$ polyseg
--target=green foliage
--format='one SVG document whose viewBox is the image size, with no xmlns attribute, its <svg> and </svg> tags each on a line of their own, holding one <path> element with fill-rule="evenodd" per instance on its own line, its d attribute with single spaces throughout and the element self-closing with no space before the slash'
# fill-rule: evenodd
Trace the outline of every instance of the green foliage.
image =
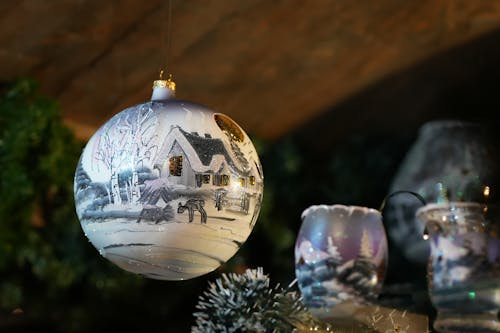
<svg viewBox="0 0 500 333">
<path fill-rule="evenodd" d="M 36 83 L 30 80 L 21 80 L 6 87 L 0 97 L 0 275 L 0 314 L 21 307 L 34 317 L 47 315 L 48 308 L 55 312 L 64 311 L 67 315 L 72 311 L 78 312 L 79 308 L 63 309 L 69 302 L 74 288 L 87 290 L 91 293 L 100 292 L 102 297 L 110 297 L 124 288 L 141 286 L 141 279 L 133 275 L 126 275 L 114 267 L 107 266 L 86 243 L 74 210 L 73 197 L 73 176 L 82 146 L 75 138 L 72 132 L 62 124 L 57 105 L 52 101 L 39 95 Z M 60 321 L 61 327 L 68 324 L 64 321 Z"/>
<path fill-rule="evenodd" d="M 12 280 L 19 284 L 20 278 L 28 270 L 36 280 L 50 281 L 53 288 L 66 288 L 72 284 L 79 274 L 68 267 L 75 264 L 75 256 L 67 251 L 65 239 L 74 238 L 78 227 L 73 210 L 68 207 L 66 198 L 72 194 L 72 176 L 79 147 L 71 132 L 63 126 L 58 116 L 57 106 L 53 102 L 37 95 L 35 82 L 24 80 L 16 83 L 0 98 L 0 195 L 0 243 L 2 255 L 0 261 L 0 273 L 8 278 L 2 279 L 2 290 Z M 21 302 L 22 297 L 18 296 L 16 302 L 1 299 L 0 305 L 5 306 Z"/>
<path fill-rule="evenodd" d="M 262 268 L 256 269 L 247 269 L 244 274 L 224 274 L 214 282 L 209 282 L 209 288 L 200 297 L 194 315 L 196 319 L 196 326 L 192 327 L 192 333 L 226 333 L 241 332 L 264 333 L 290 333 L 297 327 L 313 327 L 321 325 L 309 313 L 302 304 L 297 293 L 287 291 L 277 286 L 271 288 L 269 277 L 263 274 Z"/>
</svg>

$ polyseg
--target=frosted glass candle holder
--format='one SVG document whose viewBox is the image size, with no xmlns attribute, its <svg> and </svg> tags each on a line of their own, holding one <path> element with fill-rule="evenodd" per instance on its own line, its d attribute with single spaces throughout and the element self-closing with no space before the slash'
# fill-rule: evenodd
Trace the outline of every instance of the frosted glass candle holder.
<svg viewBox="0 0 500 333">
<path fill-rule="evenodd" d="M 298 283 L 305 304 L 312 314 L 320 318 L 337 317 L 349 317 L 358 305 L 365 304 L 376 299 L 380 291 L 386 270 L 387 260 L 387 242 L 380 211 L 374 209 L 357 206 L 336 205 L 329 206 L 325 205 L 311 206 L 302 213 L 302 224 L 296 240 L 295 251 L 295 270 Z"/>
</svg>

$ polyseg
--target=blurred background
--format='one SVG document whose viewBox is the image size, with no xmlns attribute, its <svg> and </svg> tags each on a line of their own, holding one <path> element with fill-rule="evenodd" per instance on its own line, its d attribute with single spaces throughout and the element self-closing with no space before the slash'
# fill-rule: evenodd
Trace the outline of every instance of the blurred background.
<svg viewBox="0 0 500 333">
<path fill-rule="evenodd" d="M 498 151 L 496 111 L 500 108 L 500 1 L 346 1 L 178 0 L 124 1 L 64 0 L 0 1 L 0 332 L 48 331 L 53 332 L 79 332 L 112 331 L 187 332 L 194 323 L 192 314 L 200 294 L 223 272 L 242 272 L 247 268 L 263 267 L 273 283 L 287 284 L 295 278 L 293 250 L 302 211 L 310 205 L 341 203 L 378 208 L 391 189 L 394 178 L 425 122 L 447 119 L 475 122 L 494 133 L 491 142 Z M 169 55 L 167 72 L 172 73 L 177 84 L 177 97 L 197 102 L 230 116 L 251 136 L 261 158 L 265 177 L 264 201 L 260 217 L 248 240 L 232 259 L 216 271 L 196 279 L 180 282 L 154 281 L 122 271 L 100 256 L 84 235 L 75 214 L 72 189 L 76 163 L 87 140 L 106 120 L 126 107 L 149 100 L 152 84 Z M 389 265 L 382 297 L 386 304 L 433 317 L 435 313 L 426 293 L 426 263 L 413 261 L 389 237 Z M 169 5 L 172 16 L 170 32 L 168 28 Z"/>
</svg>

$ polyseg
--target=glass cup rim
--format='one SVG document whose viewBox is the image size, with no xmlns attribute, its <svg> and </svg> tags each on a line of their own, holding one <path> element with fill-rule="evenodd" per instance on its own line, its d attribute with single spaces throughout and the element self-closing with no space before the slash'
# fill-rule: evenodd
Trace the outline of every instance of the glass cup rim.
<svg viewBox="0 0 500 333">
<path fill-rule="evenodd" d="M 417 217 L 429 212 L 430 211 L 435 211 L 444 209 L 457 208 L 469 208 L 482 209 L 486 207 L 491 205 L 478 202 L 469 201 L 446 201 L 448 202 L 436 203 L 429 203 L 422 207 L 418 208 L 415 214 Z"/>
<path fill-rule="evenodd" d="M 498 228 L 498 219 L 494 216 L 498 216 L 499 206 L 495 204 L 488 204 L 477 202 L 452 202 L 432 203 L 418 209 L 415 214 L 416 218 L 428 226 L 435 225 L 450 227 L 455 227 L 462 228 L 466 226 L 471 226 L 475 228 L 483 228 L 487 226 L 492 227 L 496 225 Z"/>
<path fill-rule="evenodd" d="M 311 212 L 317 210 L 322 210 L 332 212 L 337 208 L 344 210 L 351 211 L 361 211 L 368 215 L 369 213 L 378 215 L 381 219 L 382 213 L 377 209 L 364 206 L 354 205 L 334 204 L 330 205 L 324 204 L 319 205 L 312 205 L 308 207 L 302 212 L 301 217 L 303 219 Z"/>
</svg>

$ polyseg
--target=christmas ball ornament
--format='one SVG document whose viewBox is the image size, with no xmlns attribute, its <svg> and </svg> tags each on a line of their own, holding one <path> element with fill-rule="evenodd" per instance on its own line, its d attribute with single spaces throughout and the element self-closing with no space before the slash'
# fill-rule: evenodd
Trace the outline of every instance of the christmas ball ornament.
<svg viewBox="0 0 500 333">
<path fill-rule="evenodd" d="M 302 223 L 295 245 L 295 272 L 304 303 L 317 318 L 344 317 L 349 319 L 360 306 L 375 300 L 381 289 L 385 274 L 387 262 L 387 241 L 380 211 L 374 209 L 356 206 L 337 205 L 330 206 L 324 205 L 311 206 L 302 213 Z"/>
<path fill-rule="evenodd" d="M 125 270 L 155 279 L 180 280 L 196 277 L 212 271 L 232 257 L 250 234 L 258 216 L 263 195 L 263 172 L 255 148 L 246 133 L 229 117 L 195 103 L 174 99 L 175 83 L 170 80 L 155 80 L 151 101 L 130 107 L 115 115 L 92 136 L 83 151 L 76 170 L 74 188 L 76 211 L 85 234 L 101 255 Z"/>
</svg>

